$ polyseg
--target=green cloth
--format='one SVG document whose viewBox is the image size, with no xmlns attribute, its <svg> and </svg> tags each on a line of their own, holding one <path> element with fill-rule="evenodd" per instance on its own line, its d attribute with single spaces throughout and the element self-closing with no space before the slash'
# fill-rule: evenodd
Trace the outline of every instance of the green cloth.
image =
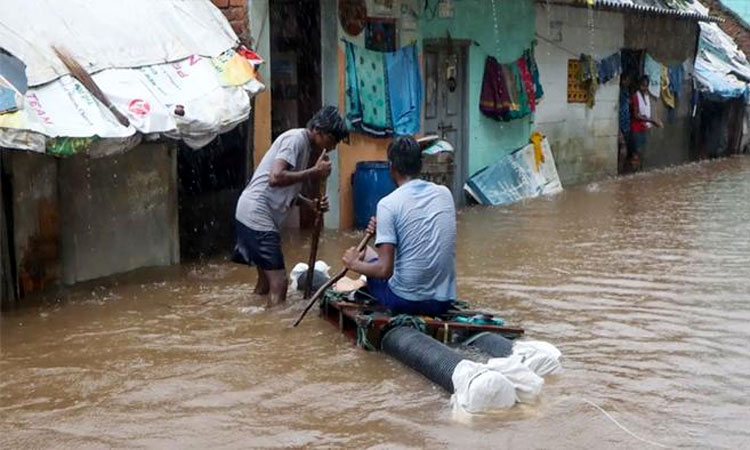
<svg viewBox="0 0 750 450">
<path fill-rule="evenodd" d="M 512 76 L 508 79 L 513 81 L 511 91 L 514 91 L 513 107 L 507 116 L 512 120 L 519 119 L 527 116 L 531 113 L 525 86 L 520 68 L 515 62 L 507 66 L 511 75 Z M 509 85 L 511 84 L 509 80 Z"/>
<path fill-rule="evenodd" d="M 83 138 L 79 137 L 60 137 L 56 138 L 50 139 L 47 142 L 46 149 L 47 153 L 57 156 L 70 156 L 89 149 L 91 145 L 99 139 L 98 137 L 87 137 Z"/>
<path fill-rule="evenodd" d="M 388 133 L 392 127 L 389 111 L 385 53 L 370 50 L 347 43 L 347 87 L 346 91 L 349 108 L 347 115 L 353 127 L 378 135 Z"/>
</svg>

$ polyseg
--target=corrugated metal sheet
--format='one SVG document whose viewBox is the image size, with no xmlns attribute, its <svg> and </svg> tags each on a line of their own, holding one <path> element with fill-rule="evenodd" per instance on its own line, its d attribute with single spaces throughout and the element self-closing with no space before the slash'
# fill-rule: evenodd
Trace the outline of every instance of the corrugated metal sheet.
<svg viewBox="0 0 750 450">
<path fill-rule="evenodd" d="M 594 9 L 609 11 L 671 17 L 678 19 L 697 21 L 716 22 L 721 22 L 722 19 L 695 11 L 687 0 L 594 0 L 593 5 Z M 591 7 L 589 0 L 540 0 L 540 3 L 558 4 L 577 7 Z"/>
</svg>

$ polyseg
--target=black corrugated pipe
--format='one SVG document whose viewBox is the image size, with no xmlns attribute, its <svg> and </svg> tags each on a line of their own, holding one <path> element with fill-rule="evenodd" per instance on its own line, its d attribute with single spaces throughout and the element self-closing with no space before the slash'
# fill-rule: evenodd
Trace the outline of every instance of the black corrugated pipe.
<svg viewBox="0 0 750 450">
<path fill-rule="evenodd" d="M 429 336 L 413 328 L 407 327 L 397 327 L 387 332 L 381 341 L 382 351 L 422 374 L 452 394 L 454 390 L 452 376 L 455 367 L 465 358 L 455 351 Z"/>
<path fill-rule="evenodd" d="M 512 341 L 497 334 L 486 332 L 475 336 L 467 341 L 466 344 L 473 346 L 485 353 L 493 357 L 502 358 L 510 356 L 512 353 L 513 345 Z"/>
</svg>

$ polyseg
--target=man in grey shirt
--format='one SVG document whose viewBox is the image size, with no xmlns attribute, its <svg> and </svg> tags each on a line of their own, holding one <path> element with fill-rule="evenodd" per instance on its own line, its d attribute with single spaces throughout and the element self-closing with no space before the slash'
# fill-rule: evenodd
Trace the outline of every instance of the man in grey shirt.
<svg viewBox="0 0 750 450">
<path fill-rule="evenodd" d="M 261 295 L 270 294 L 269 307 L 286 301 L 287 280 L 283 255 L 281 250 L 280 227 L 291 206 L 296 203 L 324 212 L 329 208 L 327 198 L 311 200 L 300 195 L 303 183 L 312 180 L 323 180 L 330 175 L 331 165 L 325 150 L 334 150 L 337 144 L 348 135 L 346 124 L 335 107 L 327 106 L 316 113 L 305 128 L 289 130 L 277 138 L 263 158 L 254 173 L 252 179 L 239 198 L 235 214 L 237 239 L 233 261 L 257 266 L 258 276 L 255 292 Z M 316 161 L 311 166 L 310 161 Z"/>
<path fill-rule="evenodd" d="M 456 215 L 452 193 L 445 187 L 419 179 L 422 163 L 420 146 L 413 138 L 401 137 L 391 143 L 388 149 L 390 173 L 399 188 L 378 202 L 376 218 L 371 219 L 368 232 L 377 232 L 375 251 L 358 253 L 353 246 L 342 256 L 345 267 L 368 277 L 367 286 L 376 301 L 396 314 L 427 315 L 443 315 L 456 299 L 456 277 L 455 256 L 456 234 Z"/>
</svg>

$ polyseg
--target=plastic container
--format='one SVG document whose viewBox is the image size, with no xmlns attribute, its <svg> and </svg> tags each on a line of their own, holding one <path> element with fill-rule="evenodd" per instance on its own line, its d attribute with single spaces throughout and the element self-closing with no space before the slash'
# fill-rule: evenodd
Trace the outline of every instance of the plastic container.
<svg viewBox="0 0 750 450">
<path fill-rule="evenodd" d="M 397 186 L 390 176 L 389 171 L 388 163 L 383 161 L 367 161 L 357 163 L 355 171 L 352 177 L 354 209 L 354 222 L 356 228 L 361 229 L 366 228 L 371 216 L 375 216 L 377 211 L 377 203 L 383 198 L 395 190 Z"/>
</svg>

